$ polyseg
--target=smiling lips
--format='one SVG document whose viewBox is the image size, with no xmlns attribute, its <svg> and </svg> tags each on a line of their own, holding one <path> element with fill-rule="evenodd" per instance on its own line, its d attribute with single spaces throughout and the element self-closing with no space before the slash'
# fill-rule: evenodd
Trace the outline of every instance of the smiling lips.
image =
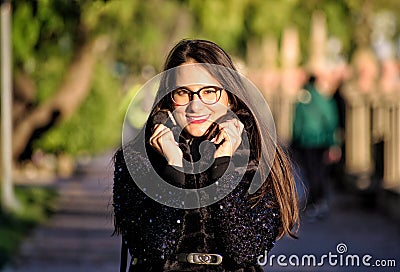
<svg viewBox="0 0 400 272">
<path fill-rule="evenodd" d="M 186 116 L 187 122 L 191 124 L 200 124 L 206 122 L 209 118 L 210 115 L 203 115 L 199 116 Z"/>
</svg>

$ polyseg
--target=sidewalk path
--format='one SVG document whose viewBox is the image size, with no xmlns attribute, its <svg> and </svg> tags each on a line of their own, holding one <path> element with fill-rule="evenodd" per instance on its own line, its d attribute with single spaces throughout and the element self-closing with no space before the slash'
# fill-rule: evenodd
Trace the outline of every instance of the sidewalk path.
<svg viewBox="0 0 400 272">
<path fill-rule="evenodd" d="M 120 237 L 111 237 L 113 227 L 111 206 L 112 166 L 109 162 L 110 155 L 98 158 L 82 168 L 85 173 L 71 179 L 58 181 L 57 186 L 60 196 L 57 210 L 53 217 L 44 225 L 36 229 L 23 245 L 13 264 L 6 268 L 5 272 L 48 272 L 52 271 L 63 272 L 98 272 L 119 271 Z M 324 221 L 311 222 L 303 221 L 298 235 L 298 240 L 287 238 L 280 239 L 271 251 L 270 256 L 275 255 L 272 267 L 267 265 L 264 271 L 400 271 L 400 227 L 399 222 L 385 215 L 378 209 L 366 209 L 359 198 L 354 195 L 340 193 L 336 193 L 332 200 L 333 204 L 330 216 Z M 290 255 L 296 255 L 300 260 L 305 255 L 315 255 L 317 259 L 329 253 L 339 256 L 358 255 L 361 259 L 366 253 L 372 256 L 371 263 L 378 259 L 396 261 L 396 267 L 385 268 L 379 267 L 329 265 L 327 258 L 322 266 L 290 266 L 284 267 L 277 264 L 278 255 L 286 255 L 286 260 L 280 260 L 288 264 Z M 342 254 L 338 254 L 337 247 L 342 242 L 348 249 Z"/>
<path fill-rule="evenodd" d="M 85 173 L 67 180 L 58 180 L 56 186 L 60 196 L 56 212 L 46 224 L 37 228 L 21 247 L 19 256 L 4 270 L 8 272 L 45 272 L 49 271 L 66 272 L 89 272 L 93 271 L 114 272 L 118 270 L 120 254 L 120 238 L 111 236 L 113 228 L 111 199 L 112 185 L 112 166 L 109 162 L 110 155 L 98 158 L 85 166 Z"/>
<path fill-rule="evenodd" d="M 286 237 L 276 243 L 276 245 L 270 252 L 270 258 L 275 255 L 272 265 L 268 264 L 265 267 L 265 271 L 358 271 L 400 271 L 400 227 L 399 223 L 396 219 L 384 214 L 383 209 L 379 208 L 367 208 L 362 203 L 361 198 L 353 194 L 336 193 L 332 201 L 332 209 L 329 217 L 322 221 L 310 222 L 306 220 L 302 220 L 301 226 L 298 234 L 299 239 L 297 240 Z M 301 265 L 302 256 L 311 255 L 316 256 L 316 263 L 320 262 L 322 266 L 310 265 Z M 378 267 L 375 263 L 376 260 L 381 261 L 395 260 L 397 266 L 393 267 Z M 295 255 L 300 258 L 300 266 L 292 266 L 289 262 L 290 255 Z M 370 267 L 363 265 L 361 257 L 371 254 L 372 258 L 366 262 L 371 263 Z M 288 265 L 286 266 L 278 265 L 277 261 L 278 255 L 285 255 L 286 259 L 282 261 Z M 350 255 L 357 255 L 359 259 L 359 266 L 352 265 L 352 257 L 347 257 Z M 327 256 L 321 263 L 321 256 L 325 255 L 329 256 L 330 252 L 332 256 L 331 265 Z M 292 257 L 292 262 L 296 261 L 296 257 Z M 309 261 L 305 257 L 305 264 Z M 342 265 L 340 265 L 340 258 L 342 258 Z M 356 258 L 353 263 L 356 264 Z"/>
</svg>

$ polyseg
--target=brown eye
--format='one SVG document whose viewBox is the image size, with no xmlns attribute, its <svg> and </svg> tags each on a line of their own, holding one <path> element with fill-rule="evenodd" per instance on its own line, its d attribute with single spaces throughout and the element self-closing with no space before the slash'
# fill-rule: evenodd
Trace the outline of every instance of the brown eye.
<svg viewBox="0 0 400 272">
<path fill-rule="evenodd" d="M 175 95 L 178 96 L 187 96 L 189 93 L 189 91 L 184 89 L 177 89 L 179 90 L 175 90 L 173 93 L 174 97 Z"/>
<path fill-rule="evenodd" d="M 216 89 L 209 87 L 211 88 L 202 89 L 202 94 L 207 95 L 211 94 L 215 94 L 217 91 Z"/>
</svg>

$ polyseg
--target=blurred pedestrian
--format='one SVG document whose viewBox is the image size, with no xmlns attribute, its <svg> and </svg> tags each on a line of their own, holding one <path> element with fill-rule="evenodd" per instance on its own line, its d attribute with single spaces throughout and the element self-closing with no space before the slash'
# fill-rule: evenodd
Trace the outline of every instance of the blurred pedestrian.
<svg viewBox="0 0 400 272">
<path fill-rule="evenodd" d="M 330 93 L 321 89 L 329 87 L 322 82 L 322 76 L 318 79 L 314 76 L 310 76 L 308 83 L 305 85 L 299 96 L 299 100 L 295 106 L 295 116 L 294 116 L 292 145 L 295 150 L 295 156 L 301 168 L 301 173 L 307 188 L 307 204 L 305 213 L 308 218 L 313 220 L 323 218 L 327 216 L 329 211 L 328 194 L 329 187 L 328 172 L 328 165 L 339 160 L 341 153 L 340 148 L 337 144 L 336 133 L 338 126 L 338 112 L 336 104 Z"/>
</svg>

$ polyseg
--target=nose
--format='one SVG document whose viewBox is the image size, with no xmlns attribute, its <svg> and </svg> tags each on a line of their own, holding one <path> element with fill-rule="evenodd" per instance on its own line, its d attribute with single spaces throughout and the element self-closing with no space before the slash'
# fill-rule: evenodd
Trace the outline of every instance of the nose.
<svg viewBox="0 0 400 272">
<path fill-rule="evenodd" d="M 194 112 L 196 112 L 200 110 L 204 107 L 204 105 L 200 99 L 198 95 L 194 95 L 193 94 L 192 99 L 189 103 L 187 107 L 187 111 Z"/>
</svg>

